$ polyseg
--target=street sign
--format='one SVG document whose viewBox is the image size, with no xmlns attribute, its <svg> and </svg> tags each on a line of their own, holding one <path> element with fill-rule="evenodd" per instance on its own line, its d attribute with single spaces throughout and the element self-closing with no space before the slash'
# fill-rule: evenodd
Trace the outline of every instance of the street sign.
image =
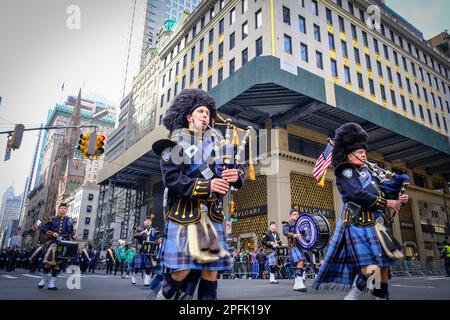
<svg viewBox="0 0 450 320">
<path fill-rule="evenodd" d="M 11 153 L 10 140 L 9 136 L 7 141 L 5 155 L 4 161 L 8 161 L 10 159 Z"/>
<path fill-rule="evenodd" d="M 229 235 L 232 233 L 232 222 L 230 221 L 226 221 L 226 234 Z"/>
</svg>

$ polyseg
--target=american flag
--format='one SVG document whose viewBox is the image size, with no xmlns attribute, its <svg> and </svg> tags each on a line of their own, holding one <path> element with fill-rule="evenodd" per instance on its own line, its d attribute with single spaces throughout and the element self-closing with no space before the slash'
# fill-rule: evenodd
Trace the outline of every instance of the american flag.
<svg viewBox="0 0 450 320">
<path fill-rule="evenodd" d="M 315 180 L 320 181 L 324 175 L 325 172 L 332 162 L 332 153 L 333 147 L 331 143 L 328 143 L 324 151 L 322 152 L 317 160 L 315 165 L 313 169 L 313 176 L 317 179 Z"/>
</svg>

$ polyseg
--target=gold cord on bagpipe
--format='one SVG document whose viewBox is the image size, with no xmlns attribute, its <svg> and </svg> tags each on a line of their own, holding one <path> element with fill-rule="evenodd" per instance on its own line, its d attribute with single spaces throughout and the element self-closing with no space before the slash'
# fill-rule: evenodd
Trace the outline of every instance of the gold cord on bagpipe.
<svg viewBox="0 0 450 320">
<path fill-rule="evenodd" d="M 213 148 L 215 155 L 214 160 L 218 159 L 220 155 L 220 149 L 228 145 L 238 146 L 235 154 L 233 155 L 223 154 L 224 161 L 224 165 L 227 166 L 232 163 L 232 157 L 234 157 L 234 163 L 239 163 L 246 146 L 247 140 L 249 141 L 249 168 L 248 172 L 250 180 L 256 180 L 255 171 L 253 163 L 252 142 L 252 135 L 255 129 L 251 126 L 248 126 L 246 130 L 240 128 L 233 124 L 232 123 L 231 119 L 224 119 L 221 115 L 217 113 L 217 118 L 222 122 L 214 122 L 212 127 L 208 125 L 211 130 L 212 135 L 217 139 L 222 138 L 219 142 L 215 141 L 215 145 Z M 225 131 L 225 137 L 214 128 L 215 125 L 222 126 L 227 126 L 227 129 Z M 245 134 L 241 141 L 239 141 L 238 131 L 245 132 Z M 233 131 L 233 135 L 232 140 L 230 138 L 231 130 Z"/>
</svg>

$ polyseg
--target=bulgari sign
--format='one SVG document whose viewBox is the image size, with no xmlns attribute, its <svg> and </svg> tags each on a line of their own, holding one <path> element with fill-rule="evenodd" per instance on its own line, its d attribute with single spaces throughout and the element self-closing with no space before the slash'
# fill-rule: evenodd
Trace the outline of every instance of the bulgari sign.
<svg viewBox="0 0 450 320">
<path fill-rule="evenodd" d="M 335 218 L 335 212 L 336 211 L 327 209 L 311 207 L 303 206 L 298 206 L 299 212 L 301 214 L 305 213 L 312 214 L 320 214 L 328 218 Z"/>
<path fill-rule="evenodd" d="M 262 206 L 260 207 L 253 208 L 242 210 L 238 210 L 235 217 L 238 218 L 243 218 L 255 216 L 260 215 L 267 214 L 267 206 Z"/>
</svg>

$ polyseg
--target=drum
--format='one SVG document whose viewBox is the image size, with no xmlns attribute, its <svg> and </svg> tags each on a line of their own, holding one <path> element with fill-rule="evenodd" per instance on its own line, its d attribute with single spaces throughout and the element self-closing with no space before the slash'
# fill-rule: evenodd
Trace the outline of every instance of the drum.
<svg viewBox="0 0 450 320">
<path fill-rule="evenodd" d="M 276 252 L 278 256 L 288 256 L 289 254 L 288 247 L 286 246 L 280 246 L 276 247 Z"/>
<path fill-rule="evenodd" d="M 300 216 L 296 222 L 295 227 L 295 233 L 300 234 L 304 233 L 304 236 L 297 239 L 297 246 L 301 249 L 307 250 L 314 249 L 321 249 L 327 245 L 330 237 L 330 226 L 327 219 L 323 215 L 317 214 L 313 215 L 304 213 Z"/>
<path fill-rule="evenodd" d="M 67 259 L 72 259 L 76 257 L 77 256 L 78 248 L 78 242 L 63 240 L 58 240 L 56 246 L 55 258 L 58 260 Z"/>
</svg>

